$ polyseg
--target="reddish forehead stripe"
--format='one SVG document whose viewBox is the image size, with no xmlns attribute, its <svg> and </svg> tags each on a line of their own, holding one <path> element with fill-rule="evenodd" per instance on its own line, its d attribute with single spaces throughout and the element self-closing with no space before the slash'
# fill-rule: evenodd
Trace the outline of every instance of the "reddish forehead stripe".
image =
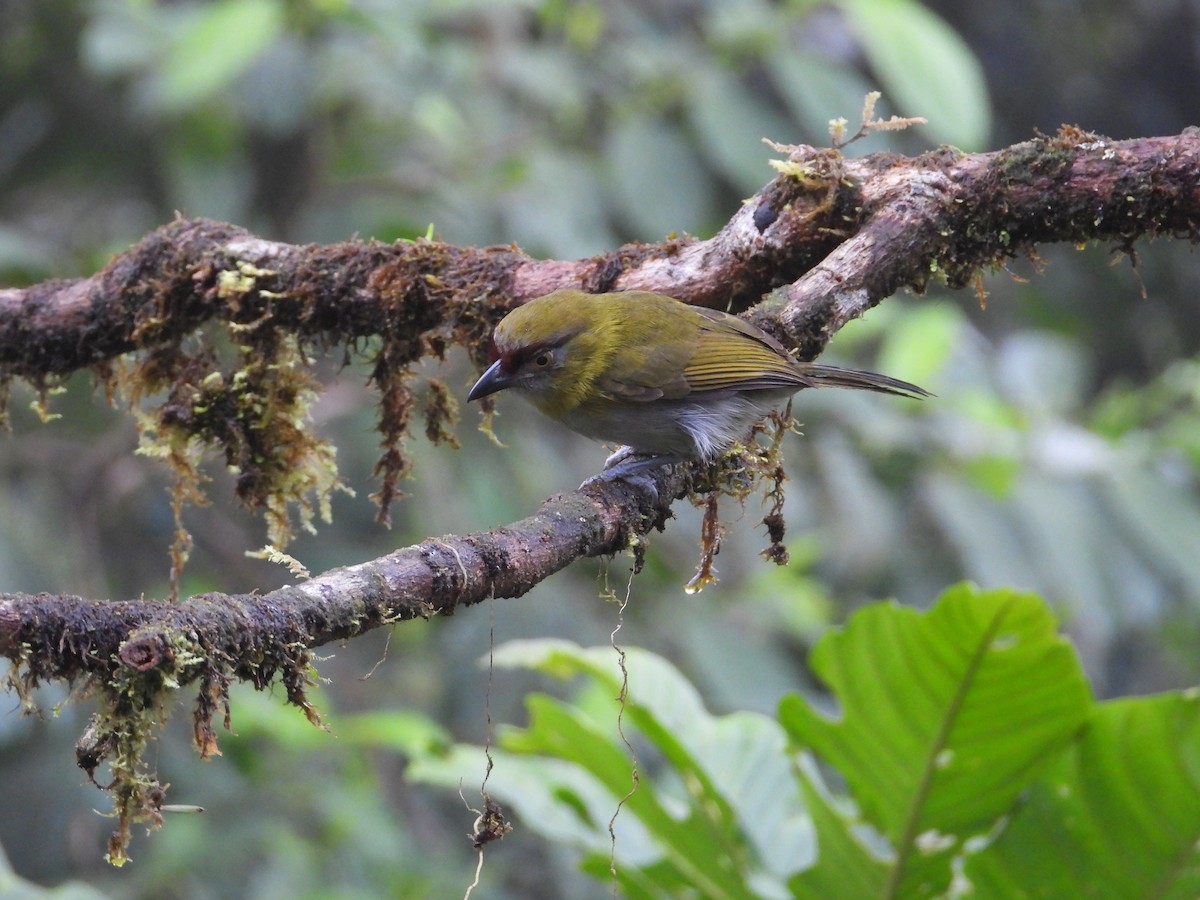
<svg viewBox="0 0 1200 900">
<path fill-rule="evenodd" d="M 489 363 L 500 361 L 500 368 L 507 374 L 514 374 L 519 370 L 531 359 L 541 352 L 555 346 L 551 341 L 539 341 L 527 345 L 518 347 L 508 351 L 501 351 L 493 345 L 489 358 Z"/>
</svg>

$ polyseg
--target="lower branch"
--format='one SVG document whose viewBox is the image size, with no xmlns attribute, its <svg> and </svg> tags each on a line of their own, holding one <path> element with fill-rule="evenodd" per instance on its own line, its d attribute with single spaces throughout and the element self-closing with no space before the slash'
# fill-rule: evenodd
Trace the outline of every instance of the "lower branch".
<svg viewBox="0 0 1200 900">
<path fill-rule="evenodd" d="M 121 670 L 163 674 L 182 687 L 215 666 L 262 688 L 298 652 L 359 635 L 381 626 L 409 619 L 451 615 L 459 608 L 490 598 L 517 597 L 580 557 L 610 555 L 634 546 L 639 538 L 667 521 L 672 500 L 684 494 L 688 475 L 678 465 L 651 473 L 658 497 L 641 484 L 599 481 L 574 492 L 551 497 L 532 516 L 494 530 L 429 539 L 374 560 L 334 570 L 263 595 L 206 593 L 175 603 L 148 600 L 106 601 L 45 594 L 0 593 L 0 653 L 17 665 L 17 676 L 26 689 L 47 680 L 104 682 Z M 181 640 L 188 644 L 187 654 L 175 652 Z"/>
<path fill-rule="evenodd" d="M 192 733 L 202 758 L 218 752 L 213 719 L 222 708 L 229 726 L 228 688 L 234 679 L 248 681 L 261 689 L 279 678 L 290 700 L 319 726 L 319 714 L 307 699 L 313 648 L 403 620 L 452 615 L 457 608 L 491 598 L 517 596 L 582 556 L 611 555 L 636 546 L 642 536 L 668 519 L 672 500 L 685 493 L 689 477 L 682 466 L 659 469 L 638 485 L 603 481 L 548 499 L 532 517 L 485 532 L 429 539 L 368 562 L 329 571 L 304 582 L 262 595 L 206 593 L 175 603 L 139 600 L 115 602 L 45 594 L 0 594 L 0 653 L 14 664 L 7 681 L 30 707 L 30 691 L 42 681 L 63 679 L 98 697 L 98 709 L 76 747 L 78 765 L 92 776 L 103 763 L 109 765 L 112 781 L 101 786 L 113 796 L 118 823 L 109 841 L 108 860 L 123 864 L 133 822 L 161 825 L 166 788 L 145 766 L 145 749 L 156 736 L 180 688 L 199 683 Z"/>
</svg>

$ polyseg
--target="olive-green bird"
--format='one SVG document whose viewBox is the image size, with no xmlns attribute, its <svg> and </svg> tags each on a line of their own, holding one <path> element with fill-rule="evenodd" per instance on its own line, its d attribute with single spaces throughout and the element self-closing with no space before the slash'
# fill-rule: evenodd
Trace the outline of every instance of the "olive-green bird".
<svg viewBox="0 0 1200 900">
<path fill-rule="evenodd" d="M 692 459 L 711 460 L 748 434 L 750 427 L 801 388 L 837 386 L 918 398 L 930 395 L 918 386 L 875 373 L 798 361 L 774 338 L 734 315 L 686 304 L 664 295 L 639 291 L 591 295 L 569 288 L 532 300 L 510 312 L 495 328 L 492 363 L 468 393 L 471 401 L 511 388 L 532 402 L 543 413 L 586 437 L 625 445 L 631 449 L 613 456 L 611 464 L 632 454 L 642 457 L 608 471 L 611 478 L 656 465 Z"/>
</svg>

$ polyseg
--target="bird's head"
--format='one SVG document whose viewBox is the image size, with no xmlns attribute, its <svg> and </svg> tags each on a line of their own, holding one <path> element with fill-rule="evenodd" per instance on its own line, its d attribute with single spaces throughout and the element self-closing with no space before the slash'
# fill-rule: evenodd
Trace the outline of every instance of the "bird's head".
<svg viewBox="0 0 1200 900">
<path fill-rule="evenodd" d="M 577 290 L 561 290 L 529 302 L 510 312 L 497 326 L 494 333 L 490 365 L 468 393 L 468 400 L 472 401 L 509 388 L 517 389 L 545 413 L 557 417 L 577 406 L 587 396 L 604 364 L 605 358 L 617 342 L 614 324 L 606 316 L 603 302 Z"/>
</svg>

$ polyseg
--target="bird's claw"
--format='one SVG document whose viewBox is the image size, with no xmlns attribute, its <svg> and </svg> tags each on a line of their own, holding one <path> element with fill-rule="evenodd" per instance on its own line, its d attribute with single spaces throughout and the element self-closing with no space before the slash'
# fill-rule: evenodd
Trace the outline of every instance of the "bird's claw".
<svg viewBox="0 0 1200 900">
<path fill-rule="evenodd" d="M 646 473 L 654 468 L 683 461 L 680 457 L 666 454 L 639 453 L 631 447 L 623 446 L 608 457 L 601 472 L 587 479 L 580 485 L 580 489 L 602 482 L 622 480 L 649 494 L 652 499 L 653 504 L 657 505 L 659 495 L 655 480 Z"/>
<path fill-rule="evenodd" d="M 626 479 L 630 476 L 666 465 L 682 462 L 684 458 L 673 454 L 655 453 L 641 453 L 628 446 L 623 446 L 606 458 L 604 469 L 598 477 L 603 477 L 607 480 Z"/>
<path fill-rule="evenodd" d="M 657 506 L 659 499 L 659 492 L 654 478 L 647 474 L 629 473 L 620 473 L 613 475 L 606 471 L 604 471 L 587 479 L 579 486 L 580 490 L 598 484 L 621 480 L 631 485 L 649 497 L 651 506 Z"/>
</svg>

